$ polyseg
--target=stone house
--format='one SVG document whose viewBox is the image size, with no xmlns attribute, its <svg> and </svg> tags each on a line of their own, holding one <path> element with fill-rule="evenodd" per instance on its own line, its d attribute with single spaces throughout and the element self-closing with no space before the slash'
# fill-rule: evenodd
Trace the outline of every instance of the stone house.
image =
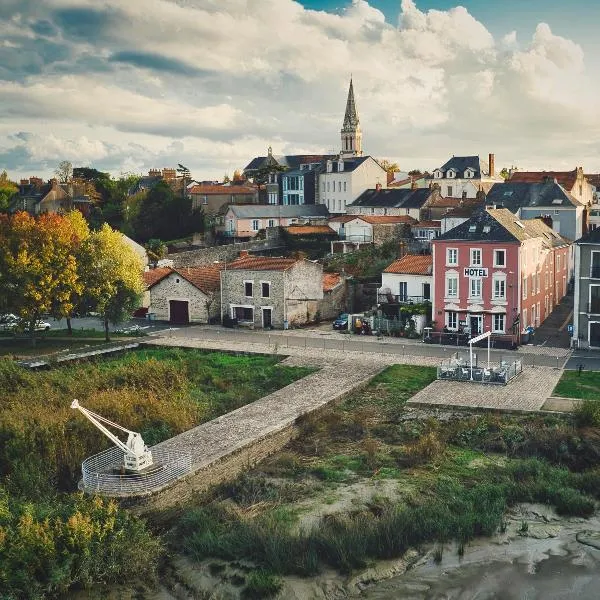
<svg viewBox="0 0 600 600">
<path fill-rule="evenodd" d="M 323 273 L 322 285 L 323 287 L 323 299 L 318 304 L 318 311 L 321 319 L 327 320 L 337 318 L 339 314 L 348 310 L 348 279 L 341 274 L 337 273 Z"/>
<path fill-rule="evenodd" d="M 391 216 L 343 215 L 329 220 L 329 226 L 338 233 L 339 239 L 349 242 L 372 243 L 376 245 L 380 245 L 393 239 L 400 239 L 404 237 L 410 237 L 410 227 L 416 222 L 414 218 L 406 215 Z"/>
<path fill-rule="evenodd" d="M 206 266 L 173 269 L 169 267 L 152 269 L 144 273 L 144 278 L 148 295 L 146 299 L 149 313 L 153 313 L 155 319 L 175 324 L 208 323 L 218 319 L 220 312 L 220 276 L 222 265 Z"/>
<path fill-rule="evenodd" d="M 426 188 L 417 189 L 385 188 L 379 186 L 374 189 L 365 190 L 353 203 L 347 206 L 347 214 L 351 215 L 372 216 L 395 216 L 406 215 L 416 219 L 420 218 L 421 210 L 428 202 L 431 196 L 439 193 L 439 188 L 432 189 Z"/>
<path fill-rule="evenodd" d="M 575 249 L 574 264 L 575 284 L 572 343 L 575 347 L 590 348 L 600 348 L 600 228 L 595 228 L 576 241 L 574 245 Z"/>
<path fill-rule="evenodd" d="M 66 212 L 75 209 L 79 210 L 85 216 L 89 215 L 92 202 L 85 185 L 80 185 L 75 182 L 61 184 L 54 178 L 45 183 L 38 176 L 20 180 L 18 192 L 12 200 L 9 208 L 9 212 L 24 211 L 34 214 Z"/>
<path fill-rule="evenodd" d="M 323 274 L 322 265 L 303 259 L 271 257 L 254 257 L 242 252 L 239 258 L 228 264 L 222 272 L 222 289 L 223 315 L 237 320 L 239 325 L 260 328 L 282 328 L 306 323 L 312 321 L 319 310 L 319 304 L 323 299 Z"/>
<path fill-rule="evenodd" d="M 218 214 L 222 207 L 228 204 L 259 204 L 259 196 L 258 187 L 248 184 L 244 185 L 224 184 L 201 184 L 190 187 L 189 194 L 192 201 L 193 208 L 202 208 L 205 214 L 211 218 Z"/>
</svg>

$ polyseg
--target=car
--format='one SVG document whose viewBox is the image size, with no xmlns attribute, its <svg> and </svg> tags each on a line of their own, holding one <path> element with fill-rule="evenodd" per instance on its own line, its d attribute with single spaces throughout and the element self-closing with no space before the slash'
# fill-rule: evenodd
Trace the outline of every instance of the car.
<svg viewBox="0 0 600 600">
<path fill-rule="evenodd" d="M 0 329 L 5 330 L 14 330 L 18 328 L 21 322 L 21 319 L 15 315 L 10 313 L 5 315 L 0 316 Z M 51 328 L 51 324 L 47 322 L 42 320 L 38 320 L 35 325 L 35 331 L 47 331 Z M 24 331 L 29 331 L 29 325 L 25 324 L 23 328 Z"/>
<path fill-rule="evenodd" d="M 344 330 L 348 328 L 348 323 L 349 315 L 346 313 L 342 313 L 344 314 L 339 315 L 337 319 L 334 320 L 333 325 L 333 329 L 338 330 Z"/>
</svg>

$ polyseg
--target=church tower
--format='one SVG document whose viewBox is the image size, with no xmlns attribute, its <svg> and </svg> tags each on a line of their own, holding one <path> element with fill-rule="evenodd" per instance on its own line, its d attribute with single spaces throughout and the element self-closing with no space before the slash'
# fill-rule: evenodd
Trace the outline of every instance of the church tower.
<svg viewBox="0 0 600 600">
<path fill-rule="evenodd" d="M 341 157 L 348 158 L 355 156 L 362 156 L 362 135 L 355 103 L 352 79 L 350 79 L 350 82 L 343 125 L 341 131 Z"/>
</svg>

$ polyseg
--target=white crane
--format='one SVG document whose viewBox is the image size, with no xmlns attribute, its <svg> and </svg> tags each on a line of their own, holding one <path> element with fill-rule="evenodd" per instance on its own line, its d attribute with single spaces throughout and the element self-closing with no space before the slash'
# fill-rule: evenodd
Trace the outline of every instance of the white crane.
<svg viewBox="0 0 600 600">
<path fill-rule="evenodd" d="M 139 472 L 153 464 L 152 454 L 145 444 L 140 434 L 129 430 L 85 408 L 80 405 L 77 399 L 74 399 L 71 404 L 71 408 L 77 409 L 124 452 L 124 465 L 125 469 L 135 472 Z M 127 433 L 128 437 L 126 443 L 123 442 L 102 424 L 104 423 Z"/>
</svg>

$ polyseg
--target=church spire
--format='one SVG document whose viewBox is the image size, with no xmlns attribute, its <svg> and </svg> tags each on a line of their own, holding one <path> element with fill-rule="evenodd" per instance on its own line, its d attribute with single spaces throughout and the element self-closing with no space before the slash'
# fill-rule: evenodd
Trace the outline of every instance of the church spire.
<svg viewBox="0 0 600 600">
<path fill-rule="evenodd" d="M 358 156 L 362 155 L 362 137 L 358 115 L 355 102 L 352 77 L 351 77 L 348 92 L 346 108 L 341 134 L 341 141 L 342 145 L 341 156 L 344 157 Z"/>
</svg>

